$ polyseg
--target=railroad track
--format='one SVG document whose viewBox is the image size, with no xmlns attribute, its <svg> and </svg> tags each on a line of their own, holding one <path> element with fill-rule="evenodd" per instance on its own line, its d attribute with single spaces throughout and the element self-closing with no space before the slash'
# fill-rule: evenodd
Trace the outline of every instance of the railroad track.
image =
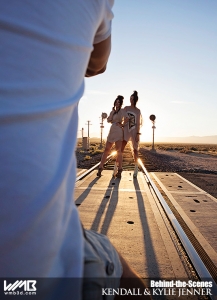
<svg viewBox="0 0 217 300">
<path fill-rule="evenodd" d="M 130 171 L 134 170 L 134 162 L 132 148 L 129 143 L 127 145 L 124 151 L 123 158 L 123 170 L 126 171 Z M 156 165 L 154 165 L 147 160 L 145 160 L 145 166 L 149 173 L 150 172 L 154 172 L 158 170 Z M 111 170 L 115 167 L 114 166 L 115 157 L 111 159 L 105 164 L 105 169 L 110 170 Z M 142 153 L 140 151 L 139 154 L 139 158 L 143 161 L 144 161 L 144 157 Z M 140 169 L 142 170 L 141 167 Z M 114 148 L 113 149 L 114 151 Z"/>
<path fill-rule="evenodd" d="M 123 157 L 123 164 L 122 162 L 123 171 L 130 171 L 134 170 L 135 165 L 132 153 L 132 149 L 130 145 L 131 144 L 127 144 L 127 145 L 124 152 Z M 115 158 L 116 160 L 116 155 L 112 157 L 111 158 L 108 162 L 107 161 L 104 167 L 107 170 L 113 170 L 114 166 Z M 139 154 L 140 159 L 141 158 L 141 154 Z M 114 151 L 114 148 L 113 149 Z"/>
<path fill-rule="evenodd" d="M 146 167 L 146 162 L 143 163 L 140 155 L 139 163 L 139 167 L 140 171 L 142 171 L 152 193 L 154 193 L 158 201 L 162 207 L 165 213 L 167 219 L 172 228 L 173 233 L 179 244 L 190 262 L 191 275 L 198 279 L 196 280 L 207 281 L 211 281 L 213 286 L 212 290 L 215 296 L 208 296 L 212 299 L 217 299 L 217 268 L 198 241 L 194 234 L 166 195 L 155 180 L 152 177 L 149 172 L 155 170 L 149 163 L 148 167 L 149 173 Z M 134 164 L 131 149 L 129 145 L 125 150 L 123 160 L 123 170 L 128 171 L 132 171 L 134 168 Z M 114 152 L 109 156 L 105 165 L 105 169 L 109 170 L 113 169 L 116 156 Z M 99 163 L 77 178 L 77 181 L 82 179 L 98 167 Z"/>
</svg>

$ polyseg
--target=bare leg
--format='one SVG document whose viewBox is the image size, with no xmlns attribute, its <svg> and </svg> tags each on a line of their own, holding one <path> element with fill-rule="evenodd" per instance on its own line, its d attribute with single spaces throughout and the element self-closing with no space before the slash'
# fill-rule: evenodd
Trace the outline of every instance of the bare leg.
<svg viewBox="0 0 217 300">
<path fill-rule="evenodd" d="M 126 145 L 127 143 L 128 142 L 124 140 L 120 143 L 122 143 L 121 146 L 121 150 L 122 156 L 123 158 L 123 153 Z M 116 160 L 117 166 L 118 164 L 118 154 Z M 122 165 L 121 163 L 121 167 L 122 169 Z"/>
<path fill-rule="evenodd" d="M 122 142 L 121 151 L 123 154 L 126 144 L 127 146 L 127 141 L 123 140 Z"/>
<path fill-rule="evenodd" d="M 103 168 L 103 166 L 107 158 L 109 152 L 113 144 L 114 143 L 111 143 L 107 141 L 106 144 L 106 146 L 102 156 L 101 161 L 99 167 L 99 168 Z"/>
<path fill-rule="evenodd" d="M 134 149 L 134 155 L 135 167 L 133 177 L 136 178 L 138 173 L 138 150 Z"/>
<path fill-rule="evenodd" d="M 121 178 L 122 168 L 122 154 L 121 149 L 122 145 L 122 141 L 117 141 L 116 144 L 117 155 L 118 171 L 116 175 L 117 178 Z"/>
<path fill-rule="evenodd" d="M 136 164 L 138 160 L 138 150 L 134 149 L 134 160 Z"/>
<path fill-rule="evenodd" d="M 122 141 L 119 141 L 115 142 L 115 144 L 117 153 L 117 157 L 118 167 L 120 169 L 122 169 L 122 150 L 121 152 L 122 145 Z"/>
</svg>

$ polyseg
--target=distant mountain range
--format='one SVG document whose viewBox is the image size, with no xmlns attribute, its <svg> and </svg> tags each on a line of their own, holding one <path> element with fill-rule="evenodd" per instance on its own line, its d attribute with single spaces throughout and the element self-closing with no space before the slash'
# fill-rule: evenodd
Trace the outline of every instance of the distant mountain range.
<svg viewBox="0 0 217 300">
<path fill-rule="evenodd" d="M 217 135 L 213 135 L 215 136 L 198 136 L 180 137 L 167 137 L 157 138 L 156 136 L 156 142 L 176 143 L 180 143 L 203 144 L 217 144 Z"/>
</svg>

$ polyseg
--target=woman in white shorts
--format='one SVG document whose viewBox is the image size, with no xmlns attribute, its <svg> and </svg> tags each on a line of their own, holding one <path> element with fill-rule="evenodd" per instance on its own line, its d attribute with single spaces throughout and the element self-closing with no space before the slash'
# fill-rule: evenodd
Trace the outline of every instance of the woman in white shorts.
<svg viewBox="0 0 217 300">
<path fill-rule="evenodd" d="M 97 175 L 98 176 L 100 177 L 103 169 L 103 166 L 110 151 L 113 144 L 115 143 L 115 145 L 117 153 L 118 171 L 116 176 L 121 179 L 122 165 L 122 154 L 121 150 L 123 138 L 123 127 L 128 120 L 128 117 L 125 110 L 121 108 L 122 106 L 124 97 L 120 95 L 118 95 L 114 102 L 114 106 L 108 118 L 107 119 L 108 122 L 112 123 L 107 139 L 105 150 L 102 156 Z"/>
</svg>

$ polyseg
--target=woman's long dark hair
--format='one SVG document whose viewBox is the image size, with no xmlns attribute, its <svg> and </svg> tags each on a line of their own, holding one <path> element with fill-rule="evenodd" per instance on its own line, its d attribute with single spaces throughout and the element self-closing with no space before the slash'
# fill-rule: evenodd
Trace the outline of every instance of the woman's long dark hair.
<svg viewBox="0 0 217 300">
<path fill-rule="evenodd" d="M 120 107 L 118 111 L 114 111 L 116 112 L 114 114 L 118 113 L 121 108 L 123 104 L 123 99 L 125 98 L 121 95 L 118 95 L 114 102 L 114 106 L 115 108 L 115 104 L 118 99 L 120 102 Z"/>
<path fill-rule="evenodd" d="M 135 106 L 136 108 L 136 104 L 138 100 L 138 92 L 136 91 L 135 90 L 131 96 L 133 96 L 134 107 Z"/>
</svg>

